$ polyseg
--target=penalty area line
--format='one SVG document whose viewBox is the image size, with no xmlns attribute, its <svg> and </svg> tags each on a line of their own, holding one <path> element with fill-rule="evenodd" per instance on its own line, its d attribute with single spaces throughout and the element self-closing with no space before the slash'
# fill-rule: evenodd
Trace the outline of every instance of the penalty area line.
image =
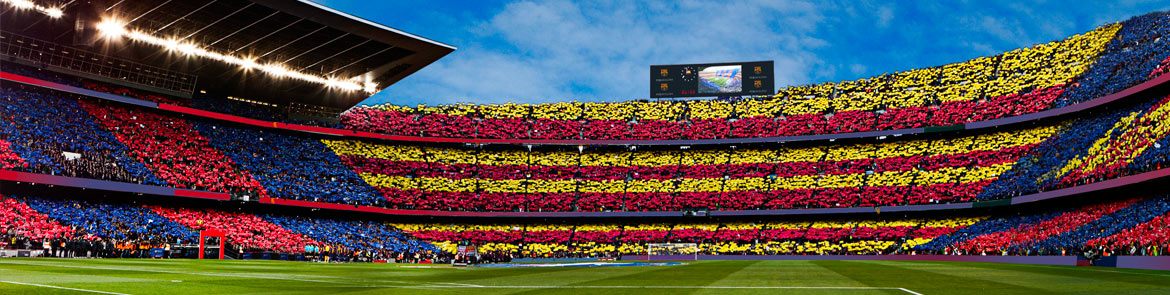
<svg viewBox="0 0 1170 295">
<path fill-rule="evenodd" d="M 95 293 L 105 294 L 120 295 L 129 295 L 131 294 L 93 290 L 74 288 L 47 285 L 28 283 L 8 281 L 0 281 L 0 282 L 12 284 L 33 286 L 40 287 L 58 289 L 77 291 Z"/>
<path fill-rule="evenodd" d="M 454 288 L 487 289 L 766 289 L 772 289 L 776 290 L 787 289 L 812 289 L 835 290 L 896 290 L 915 295 L 923 295 L 923 294 L 909 289 L 898 287 L 840 287 L 818 286 L 627 286 L 618 285 L 612 286 L 599 285 L 595 286 L 527 286 L 518 285 L 514 286 L 504 285 L 478 285 L 441 283 L 446 285 L 426 285 L 427 288 Z M 377 287 L 406 287 L 404 286 L 374 286 Z"/>
</svg>

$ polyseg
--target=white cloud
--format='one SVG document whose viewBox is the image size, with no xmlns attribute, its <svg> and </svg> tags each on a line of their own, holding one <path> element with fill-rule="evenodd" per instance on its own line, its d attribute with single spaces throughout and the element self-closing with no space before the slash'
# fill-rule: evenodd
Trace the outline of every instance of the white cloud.
<svg viewBox="0 0 1170 295">
<path fill-rule="evenodd" d="M 479 103 L 619 100 L 648 98 L 648 73 L 650 64 L 692 63 L 753 60 L 776 60 L 777 85 L 805 83 L 826 69 L 815 69 L 822 62 L 810 51 L 828 44 L 812 36 L 823 18 L 817 5 L 802 1 L 734 1 L 728 2 L 691 0 L 678 2 L 601 1 L 576 3 L 565 1 L 534 2 L 526 1 L 510 3 L 494 16 L 469 28 L 484 43 L 465 47 L 384 91 L 382 101 L 401 102 L 424 102 L 430 104 L 472 101 Z"/>
<path fill-rule="evenodd" d="M 854 75 L 860 75 L 864 73 L 867 69 L 866 65 L 860 64 L 852 64 L 850 67 L 850 72 Z"/>
</svg>

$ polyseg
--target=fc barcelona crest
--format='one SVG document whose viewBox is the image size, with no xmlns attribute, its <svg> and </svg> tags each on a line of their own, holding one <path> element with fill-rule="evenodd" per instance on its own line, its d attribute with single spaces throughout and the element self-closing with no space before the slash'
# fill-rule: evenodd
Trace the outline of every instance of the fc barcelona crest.
<svg viewBox="0 0 1170 295">
<path fill-rule="evenodd" d="M 761 88 L 762 86 L 762 81 L 760 80 L 755 80 L 754 83 L 754 87 L 757 88 Z"/>
<path fill-rule="evenodd" d="M 762 74 L 762 67 L 760 66 L 755 66 L 754 69 L 754 74 L 758 74 L 756 75 Z"/>
<path fill-rule="evenodd" d="M 660 90 L 663 91 L 667 91 L 668 89 L 668 84 L 666 83 L 661 83 L 660 86 Z"/>
<path fill-rule="evenodd" d="M 668 69 L 660 69 L 660 76 L 664 78 L 668 76 Z"/>
</svg>

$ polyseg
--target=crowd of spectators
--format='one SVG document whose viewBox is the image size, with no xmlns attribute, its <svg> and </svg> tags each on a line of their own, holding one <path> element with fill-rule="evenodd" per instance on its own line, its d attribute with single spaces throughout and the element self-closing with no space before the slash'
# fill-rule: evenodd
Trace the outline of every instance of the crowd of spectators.
<svg viewBox="0 0 1170 295">
<path fill-rule="evenodd" d="M 1 150 L 7 150 L 15 155 L 0 156 L 7 159 L 20 159 L 21 165 L 8 168 L 30 172 L 155 185 L 166 184 L 136 158 L 128 148 L 116 138 L 104 130 L 79 104 L 78 99 L 68 98 L 56 93 L 39 91 L 33 88 L 0 88 L 0 114 L 5 120 L 0 123 L 0 141 L 7 142 Z"/>
<path fill-rule="evenodd" d="M 1053 105 L 1057 108 L 1087 101 L 1099 97 L 1115 93 L 1155 77 L 1152 73 L 1157 71 L 1159 62 L 1170 56 L 1170 52 L 1165 51 L 1170 47 L 1170 40 L 1164 37 L 1170 35 L 1170 12 L 1155 12 L 1125 20 L 1122 27 L 1113 39 L 1108 42 L 1095 62 L 1086 72 L 1076 79 L 1076 87 L 1072 87 Z"/>
<path fill-rule="evenodd" d="M 1080 185 L 1160 169 L 1168 158 L 1166 148 L 1170 117 L 1166 114 L 1170 97 L 1160 97 L 1151 100 L 1079 118 L 1066 123 L 1063 131 L 1030 149 L 1017 161 L 1012 169 L 1000 174 L 998 178 L 979 193 L 979 199 L 997 199 Z"/>
<path fill-rule="evenodd" d="M 193 230 L 217 230 L 223 232 L 229 241 L 247 251 L 258 250 L 269 250 L 290 253 L 302 253 L 308 245 L 323 247 L 320 242 L 289 230 L 264 220 L 258 216 L 240 212 L 236 212 L 155 206 L 148 206 L 152 211 L 175 222 L 182 224 Z"/>
<path fill-rule="evenodd" d="M 1109 24 L 1087 33 L 1062 40 L 944 66 L 913 70 L 865 79 L 783 88 L 776 96 L 750 98 L 732 101 L 716 100 L 598 103 L 569 102 L 544 104 L 454 105 L 407 107 L 390 104 L 355 108 L 342 115 L 342 121 L 349 129 L 398 135 L 467 138 L 520 139 L 701 139 L 769 137 L 889 130 L 958 124 L 1021 115 L 1081 102 L 1119 91 L 1150 79 L 1158 61 L 1165 56 L 1163 12 L 1135 18 L 1120 24 Z"/>
<path fill-rule="evenodd" d="M 197 242 L 198 234 L 187 227 L 163 217 L 139 205 L 125 205 L 83 201 L 67 199 L 59 199 L 28 197 L 18 198 L 35 211 L 59 222 L 79 229 L 87 234 L 114 240 L 139 244 L 145 243 L 155 245 L 170 243 L 176 244 Z"/>
<path fill-rule="evenodd" d="M 377 144 L 354 140 L 317 140 L 309 136 L 189 120 L 132 108 L 76 100 L 10 87 L 1 97 L 11 103 L 0 109 L 11 120 L 0 129 L 9 148 L 22 164 L 14 170 L 226 192 L 239 196 L 270 197 L 405 209 L 468 211 L 579 211 L 744 210 L 933 204 L 1004 198 L 1037 191 L 1072 186 L 1160 168 L 1166 153 L 1170 97 L 1111 110 L 1059 124 L 952 138 L 908 140 L 869 144 L 835 144 L 799 147 L 644 149 L 583 148 L 577 150 L 455 147 Z"/>
<path fill-rule="evenodd" d="M 973 200 L 980 188 L 1008 169 L 1025 151 L 1056 133 L 1058 128 L 1050 126 L 1021 130 L 939 140 L 919 140 L 879 144 L 775 149 L 693 149 L 669 151 L 500 151 L 376 144 L 347 140 L 323 140 L 351 167 L 384 193 L 390 208 L 408 209 L 483 211 L 620 211 L 680 210 L 692 208 L 744 210 L 790 208 L 867 206 L 941 203 Z"/>
<path fill-rule="evenodd" d="M 941 236 L 913 248 L 928 253 L 966 255 L 1071 255 L 1091 250 L 1100 253 L 1138 255 L 1158 255 L 1165 252 L 1167 240 L 1165 228 L 1157 228 L 1159 219 L 1170 212 L 1170 196 L 1158 196 L 1106 202 L 1070 209 L 992 218 L 948 235 Z M 1136 253 L 1125 252 L 1131 249 L 1140 251 Z"/>
<path fill-rule="evenodd" d="M 83 101 L 82 105 L 109 133 L 113 133 L 139 159 L 154 170 L 157 176 L 177 188 L 222 192 L 245 196 L 262 197 L 267 195 L 263 186 L 249 173 L 243 170 L 221 150 L 215 148 L 186 121 L 178 118 L 141 110 L 110 105 L 105 105 Z"/>
<path fill-rule="evenodd" d="M 329 247 L 331 253 L 352 256 L 364 257 L 373 260 L 397 259 L 402 260 L 416 253 L 429 253 L 439 251 L 435 246 L 415 239 L 394 228 L 382 223 L 369 221 L 298 217 L 281 215 L 266 214 L 259 216 L 267 221 L 293 232 L 312 238 Z"/>
<path fill-rule="evenodd" d="M 735 255 L 926 254 L 976 255 L 1076 255 L 1092 250 L 1113 255 L 1161 255 L 1170 241 L 1170 232 L 1166 226 L 1170 210 L 1170 197 L 1163 196 L 1110 201 L 1063 210 L 985 217 L 942 217 L 922 219 L 890 219 L 848 220 L 733 222 L 724 223 L 578 224 L 391 224 L 419 239 L 431 242 L 446 252 L 454 252 L 459 245 L 478 246 L 476 250 L 494 257 L 523 258 L 607 257 L 625 255 L 646 255 L 650 244 L 695 244 L 688 254 Z"/>
<path fill-rule="evenodd" d="M 674 243 L 695 243 L 699 254 L 781 255 L 786 254 L 806 255 L 811 254 L 885 254 L 904 253 L 911 244 L 954 232 L 977 222 L 982 218 L 952 218 L 932 220 L 858 220 L 802 222 L 717 223 L 705 224 L 684 223 L 628 224 L 392 224 L 419 239 L 432 242 L 449 251 L 458 245 L 479 245 L 478 251 L 514 258 L 585 257 L 612 257 L 620 255 L 645 255 L 649 244 Z"/>
<path fill-rule="evenodd" d="M 64 225 L 38 212 L 31 208 L 26 204 L 15 199 L 0 194 L 0 233 L 6 238 L 16 239 L 17 238 L 30 239 L 34 241 L 40 241 L 62 237 L 70 235 L 74 232 L 73 228 Z"/>
<path fill-rule="evenodd" d="M 255 129 L 246 129 L 209 122 L 192 121 L 194 128 L 200 135 L 209 139 L 210 146 L 222 151 L 239 165 L 240 169 L 254 176 L 264 187 L 270 197 L 347 204 L 380 206 L 384 200 L 376 190 L 368 185 L 346 165 L 326 146 L 320 142 L 311 138 Z"/>
<path fill-rule="evenodd" d="M 767 220 L 752 222 L 694 223 L 690 222 L 605 224 L 583 223 L 540 224 L 414 223 L 385 224 L 372 221 L 303 217 L 272 214 L 255 215 L 239 212 L 42 198 L 0 198 L 0 231 L 6 244 L 26 247 L 75 249 L 74 243 L 86 244 L 90 250 L 95 243 L 113 243 L 120 249 L 190 243 L 197 237 L 194 231 L 212 229 L 224 232 L 231 244 L 247 251 L 275 251 L 289 253 L 320 253 L 341 261 L 361 257 L 371 260 L 394 258 L 403 261 L 469 259 L 456 254 L 461 246 L 470 246 L 481 255 L 478 260 L 503 261 L 516 258 L 605 257 L 648 254 L 649 244 L 694 244 L 689 253 L 721 255 L 813 255 L 924 254 L 981 255 L 1075 255 L 1092 248 L 1111 255 L 1161 255 L 1170 239 L 1166 224 L 1170 211 L 1170 196 L 1112 200 L 1063 210 L 984 217 L 931 217 L 920 219 L 873 217 L 857 220 Z"/>
<path fill-rule="evenodd" d="M 1049 218 L 1032 223 L 1024 224 L 1012 229 L 999 232 L 986 234 L 975 237 L 955 246 L 959 249 L 973 253 L 986 252 L 995 252 L 1000 249 L 1027 249 L 1049 237 L 1071 231 L 1084 225 L 1132 204 L 1134 199 L 1088 206 L 1074 210 Z"/>
<path fill-rule="evenodd" d="M 27 168 L 27 165 L 21 157 L 12 151 L 10 143 L 4 140 L 0 140 L 0 169 Z"/>
<path fill-rule="evenodd" d="M 1170 97 L 1170 96 L 1157 102 L 1148 109 L 1135 112 L 1124 118 L 1110 130 L 1107 136 L 1097 141 L 1081 156 L 1071 159 L 1060 171 L 1063 176 L 1062 183 L 1072 183 L 1086 179 L 1096 179 L 1115 178 L 1122 175 L 1133 166 L 1132 161 L 1149 149 L 1162 149 L 1155 143 L 1170 134 Z"/>
<path fill-rule="evenodd" d="M 0 248 L 9 247 L 21 249 L 43 249 L 48 257 L 147 257 L 150 248 L 164 248 L 169 253 L 173 247 L 185 246 L 189 248 L 198 245 L 199 230 L 218 230 L 225 233 L 229 249 L 244 252 L 263 252 L 272 251 L 333 257 L 332 261 L 395 259 L 399 261 L 420 261 L 451 257 L 439 251 L 434 245 L 416 239 L 386 224 L 371 221 L 310 218 L 276 214 L 257 215 L 208 209 L 196 209 L 106 201 L 86 201 L 63 198 L 17 197 L 0 197 Z"/>
</svg>

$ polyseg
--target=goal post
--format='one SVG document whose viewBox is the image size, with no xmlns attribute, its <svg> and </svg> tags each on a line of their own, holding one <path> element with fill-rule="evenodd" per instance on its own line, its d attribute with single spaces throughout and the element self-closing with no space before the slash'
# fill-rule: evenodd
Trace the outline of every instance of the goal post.
<svg viewBox="0 0 1170 295">
<path fill-rule="evenodd" d="M 199 232 L 199 248 L 198 259 L 205 259 L 205 253 L 216 253 L 211 255 L 212 259 L 217 259 L 224 260 L 224 241 L 225 235 L 223 232 L 216 230 L 204 230 Z"/>
<path fill-rule="evenodd" d="M 647 246 L 647 260 L 697 260 L 697 256 L 700 249 L 699 248 L 697 243 L 649 243 Z"/>
</svg>

